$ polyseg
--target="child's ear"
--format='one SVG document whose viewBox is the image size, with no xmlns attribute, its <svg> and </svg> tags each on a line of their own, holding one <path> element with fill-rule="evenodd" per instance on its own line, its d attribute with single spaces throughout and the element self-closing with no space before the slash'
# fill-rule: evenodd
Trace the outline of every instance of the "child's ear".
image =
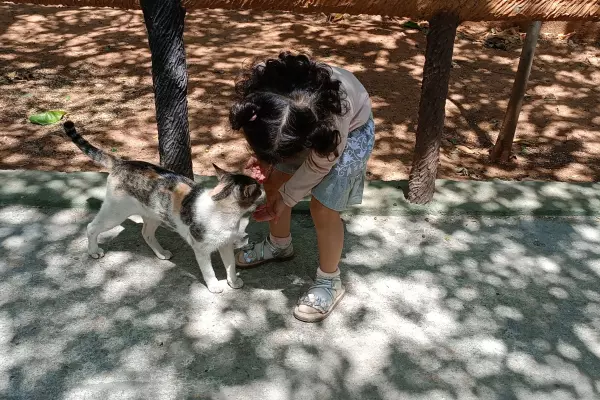
<svg viewBox="0 0 600 400">
<path fill-rule="evenodd" d="M 218 180 L 222 180 L 223 177 L 228 174 L 227 172 L 219 167 L 215 164 L 214 163 L 212 164 L 216 172 Z"/>
</svg>

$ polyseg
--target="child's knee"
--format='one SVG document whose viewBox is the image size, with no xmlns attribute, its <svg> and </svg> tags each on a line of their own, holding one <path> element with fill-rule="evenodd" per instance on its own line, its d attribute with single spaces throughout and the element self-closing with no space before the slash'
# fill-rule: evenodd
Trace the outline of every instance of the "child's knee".
<svg viewBox="0 0 600 400">
<path fill-rule="evenodd" d="M 310 203 L 310 212 L 314 222 L 316 226 L 329 224 L 333 221 L 339 220 L 340 216 L 339 212 L 326 207 L 315 198 L 313 196 Z"/>
</svg>

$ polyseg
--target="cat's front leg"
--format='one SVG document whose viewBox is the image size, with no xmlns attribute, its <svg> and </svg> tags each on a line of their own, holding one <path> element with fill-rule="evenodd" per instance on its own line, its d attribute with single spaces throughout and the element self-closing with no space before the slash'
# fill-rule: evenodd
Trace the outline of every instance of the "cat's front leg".
<svg viewBox="0 0 600 400">
<path fill-rule="evenodd" d="M 222 260 L 226 269 L 227 277 L 227 281 L 230 287 L 237 289 L 241 288 L 244 284 L 241 278 L 237 277 L 236 270 L 233 242 L 231 242 L 218 248 Z"/>
<path fill-rule="evenodd" d="M 213 293 L 221 293 L 223 290 L 223 288 L 217 279 L 215 275 L 214 270 L 212 266 L 210 256 L 210 252 L 206 252 L 198 242 L 192 243 L 192 245 L 196 258 L 198 264 L 205 282 L 209 291 Z"/>
</svg>

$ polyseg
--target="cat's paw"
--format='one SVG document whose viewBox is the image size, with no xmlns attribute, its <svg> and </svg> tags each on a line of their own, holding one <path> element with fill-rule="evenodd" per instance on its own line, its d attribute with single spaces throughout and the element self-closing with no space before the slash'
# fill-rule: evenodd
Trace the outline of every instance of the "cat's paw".
<svg viewBox="0 0 600 400">
<path fill-rule="evenodd" d="M 167 260 L 171 259 L 173 255 L 172 254 L 169 250 L 165 250 L 161 253 L 156 253 L 156 255 L 159 259 L 163 260 Z"/>
<path fill-rule="evenodd" d="M 98 247 L 96 250 L 97 251 L 88 251 L 88 253 L 92 258 L 97 259 L 104 257 L 104 251 L 103 249 Z"/>
<path fill-rule="evenodd" d="M 208 290 L 212 293 L 219 293 L 223 292 L 223 288 L 219 282 L 218 281 L 216 282 L 207 284 L 207 286 Z"/>
<path fill-rule="evenodd" d="M 234 277 L 236 278 L 232 281 L 231 280 L 227 280 L 228 285 L 232 288 L 234 289 L 238 289 L 243 287 L 244 283 L 242 279 L 238 277 Z"/>
</svg>

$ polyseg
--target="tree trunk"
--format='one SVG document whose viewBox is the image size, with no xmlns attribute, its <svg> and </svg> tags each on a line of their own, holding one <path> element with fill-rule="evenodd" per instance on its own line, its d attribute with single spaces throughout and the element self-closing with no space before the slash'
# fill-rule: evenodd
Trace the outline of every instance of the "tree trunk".
<svg viewBox="0 0 600 400">
<path fill-rule="evenodd" d="M 183 36 L 185 12 L 180 0 L 140 0 L 148 33 L 149 46 L 152 54 L 152 72 L 159 143 L 160 164 L 164 167 L 193 179 L 188 117 L 187 92 L 188 79 Z"/>
<path fill-rule="evenodd" d="M 490 155 L 491 160 L 495 162 L 498 161 L 509 162 L 518 121 L 534 57 L 535 49 L 541 27 L 541 21 L 534 21 L 530 26 L 527 32 L 512 90 L 511 95 L 501 129 L 499 135 Z"/>
<path fill-rule="evenodd" d="M 459 18 L 455 14 L 441 13 L 431 18 L 427 35 L 426 56 L 423 72 L 421 95 L 419 107 L 416 141 L 409 181 L 408 201 L 417 204 L 424 204 L 430 201 L 434 194 L 442 132 L 445 118 L 445 105 L 450 75 L 454 40 L 459 22 Z"/>
</svg>

